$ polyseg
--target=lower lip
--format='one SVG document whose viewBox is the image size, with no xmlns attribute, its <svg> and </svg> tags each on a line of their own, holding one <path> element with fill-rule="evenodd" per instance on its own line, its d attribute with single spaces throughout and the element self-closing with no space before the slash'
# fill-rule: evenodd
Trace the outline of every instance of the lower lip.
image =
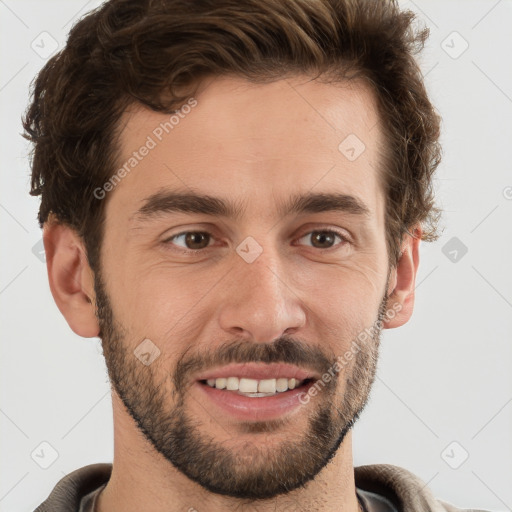
<svg viewBox="0 0 512 512">
<path fill-rule="evenodd" d="M 216 389 L 200 382 L 196 383 L 200 390 L 212 403 L 235 419 L 249 421 L 261 421 L 277 419 L 295 410 L 304 405 L 300 400 L 301 395 L 305 394 L 314 383 L 313 381 L 293 390 L 290 390 L 267 397 L 248 397 L 235 392 Z"/>
</svg>

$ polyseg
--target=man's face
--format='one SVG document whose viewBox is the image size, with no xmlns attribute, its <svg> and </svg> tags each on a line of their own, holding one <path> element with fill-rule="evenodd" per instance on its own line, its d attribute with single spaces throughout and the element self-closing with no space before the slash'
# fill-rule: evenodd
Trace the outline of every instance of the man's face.
<svg viewBox="0 0 512 512">
<path fill-rule="evenodd" d="M 167 133 L 161 126 L 170 116 L 138 108 L 125 115 L 120 167 L 138 150 L 127 176 L 107 196 L 105 232 L 101 256 L 101 278 L 96 281 L 97 302 L 107 367 L 115 389 L 135 423 L 158 452 L 183 473 L 210 491 L 238 497 L 267 498 L 294 489 L 315 477 L 330 460 L 366 402 L 374 376 L 380 331 L 361 337 L 385 313 L 388 288 L 388 259 L 385 240 L 384 197 L 379 179 L 381 134 L 374 98 L 361 84 L 326 85 L 304 78 L 261 85 L 225 78 L 212 81 L 196 96 L 197 103 Z M 216 197 L 211 202 L 179 198 L 175 195 Z M 140 146 L 151 147 L 142 158 Z M 317 383 L 317 394 L 306 393 Z M 330 370 L 331 379 L 321 379 Z"/>
</svg>

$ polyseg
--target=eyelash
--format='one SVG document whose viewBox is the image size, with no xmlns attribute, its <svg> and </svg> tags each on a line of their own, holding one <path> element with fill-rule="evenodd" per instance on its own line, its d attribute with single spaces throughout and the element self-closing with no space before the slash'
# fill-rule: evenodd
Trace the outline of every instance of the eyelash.
<svg viewBox="0 0 512 512">
<path fill-rule="evenodd" d="M 315 229 L 302 234 L 297 240 L 301 239 L 308 235 L 315 233 L 333 234 L 341 239 L 341 243 L 332 247 L 321 249 L 310 246 L 315 249 L 319 252 L 325 252 L 335 250 L 338 246 L 342 246 L 351 242 L 345 234 L 333 229 Z M 172 245 L 172 241 L 181 236 L 192 233 L 197 234 L 204 234 L 208 235 L 212 238 L 214 238 L 212 234 L 208 231 L 191 230 L 178 233 L 167 238 L 163 242 L 164 245 L 168 246 Z M 209 249 L 210 245 L 202 249 L 190 249 L 186 248 L 174 249 L 182 254 L 197 254 L 205 251 Z"/>
</svg>

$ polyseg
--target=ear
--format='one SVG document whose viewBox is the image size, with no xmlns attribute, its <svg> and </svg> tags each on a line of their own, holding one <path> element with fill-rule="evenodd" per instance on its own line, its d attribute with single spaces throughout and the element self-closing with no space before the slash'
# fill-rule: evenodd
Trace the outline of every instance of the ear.
<svg viewBox="0 0 512 512">
<path fill-rule="evenodd" d="M 401 254 L 396 266 L 391 270 L 388 292 L 387 310 L 389 313 L 383 321 L 383 328 L 394 328 L 404 325 L 410 318 L 413 312 L 415 293 L 415 283 L 419 261 L 419 248 L 422 232 L 421 226 L 417 224 L 412 231 L 412 236 L 408 232 L 404 236 L 401 248 Z"/>
<path fill-rule="evenodd" d="M 84 337 L 94 337 L 99 335 L 99 326 L 95 312 L 94 275 L 89 266 L 82 240 L 72 228 L 53 219 L 49 219 L 44 226 L 43 235 L 50 289 L 58 307 L 73 331 L 77 334 Z"/>
</svg>

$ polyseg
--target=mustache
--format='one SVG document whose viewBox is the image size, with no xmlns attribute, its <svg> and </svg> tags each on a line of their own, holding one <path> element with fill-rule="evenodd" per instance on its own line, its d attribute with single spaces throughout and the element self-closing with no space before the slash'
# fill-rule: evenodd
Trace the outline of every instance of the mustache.
<svg viewBox="0 0 512 512">
<path fill-rule="evenodd" d="M 176 364 L 176 370 L 174 376 L 174 382 L 176 389 L 182 389 L 189 375 L 215 367 L 236 363 L 286 363 L 308 368 L 317 372 L 322 375 L 332 367 L 336 360 L 335 354 L 328 355 L 320 348 L 289 337 L 284 336 L 269 344 L 264 344 L 245 341 L 232 341 L 218 347 L 215 351 L 208 352 L 203 355 L 198 354 L 190 355 L 186 352 Z"/>
</svg>

